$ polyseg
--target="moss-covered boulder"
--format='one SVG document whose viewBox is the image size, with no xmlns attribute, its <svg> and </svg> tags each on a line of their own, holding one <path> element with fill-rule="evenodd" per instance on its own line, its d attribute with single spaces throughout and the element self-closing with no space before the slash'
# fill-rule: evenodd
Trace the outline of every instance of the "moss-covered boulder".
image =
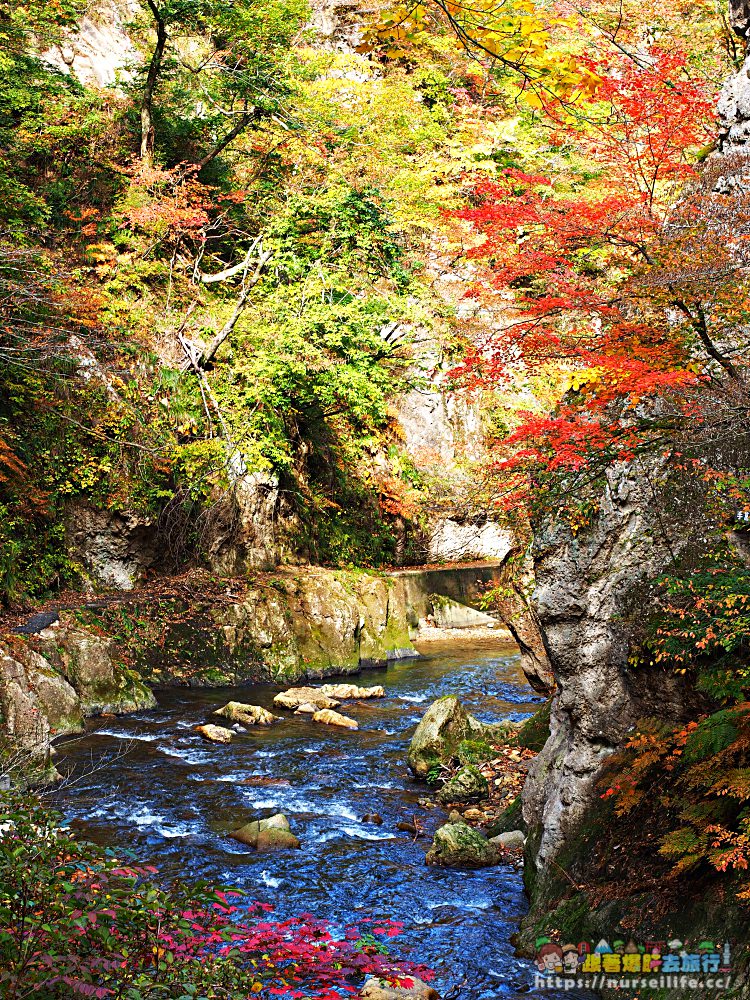
<svg viewBox="0 0 750 1000">
<path fill-rule="evenodd" d="M 134 671 L 127 666 L 115 639 L 91 633 L 67 624 L 66 616 L 62 615 L 60 627 L 41 634 L 41 648 L 44 656 L 55 669 L 63 675 L 78 695 L 84 715 L 108 713 L 120 714 L 155 707 L 156 702 L 153 694 Z"/>
<path fill-rule="evenodd" d="M 431 771 L 457 756 L 459 746 L 466 740 L 481 736 L 484 726 L 468 714 L 455 696 L 444 696 L 430 706 L 418 726 L 412 739 L 407 758 L 408 766 L 414 775 L 423 780 L 427 779 Z"/>
<path fill-rule="evenodd" d="M 299 839 L 289 831 L 275 828 L 270 828 L 261 831 L 258 836 L 256 844 L 256 848 L 259 853 L 264 853 L 278 850 L 299 849 L 301 845 Z"/>
<path fill-rule="evenodd" d="M 447 824 L 437 830 L 434 836 L 433 843 L 426 856 L 426 864 L 452 868 L 475 869 L 499 865 L 503 858 L 503 852 L 498 846 L 491 843 L 478 831 L 462 822 L 456 822 Z"/>
<path fill-rule="evenodd" d="M 438 801 L 445 805 L 452 803 L 467 803 L 478 802 L 489 797 L 489 787 L 487 781 L 478 769 L 472 765 L 466 765 L 459 770 L 456 775 L 444 784 L 437 794 Z"/>
</svg>

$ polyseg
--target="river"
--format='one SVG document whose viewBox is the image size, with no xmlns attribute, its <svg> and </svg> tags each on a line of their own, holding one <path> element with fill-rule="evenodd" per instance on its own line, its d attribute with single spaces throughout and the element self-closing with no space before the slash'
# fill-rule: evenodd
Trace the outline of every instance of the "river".
<svg viewBox="0 0 750 1000">
<path fill-rule="evenodd" d="M 419 815 L 430 834 L 445 820 L 445 811 L 420 804 L 430 793 L 410 779 L 404 762 L 409 740 L 426 707 L 439 696 L 453 692 L 480 720 L 524 719 L 540 703 L 522 676 L 515 647 L 442 649 L 359 677 L 359 684 L 384 684 L 388 697 L 340 709 L 359 720 L 359 731 L 338 730 L 286 713 L 285 721 L 270 728 L 254 727 L 224 746 L 206 743 L 193 729 L 230 699 L 270 706 L 279 687 L 259 685 L 237 689 L 171 689 L 157 692 L 158 709 L 122 717 L 93 720 L 86 734 L 59 744 L 58 767 L 71 777 L 56 794 L 56 804 L 76 831 L 97 842 L 127 847 L 168 874 L 209 879 L 242 888 L 252 897 L 272 904 L 281 917 L 307 911 L 340 924 L 367 917 L 402 920 L 406 930 L 394 943 L 397 952 L 436 969 L 436 988 L 442 992 L 464 982 L 464 1000 L 496 1000 L 531 994 L 552 997 L 553 992 L 533 990 L 534 965 L 514 957 L 510 938 L 525 907 L 520 873 L 509 865 L 473 872 L 427 868 L 423 857 L 432 838 L 416 842 L 396 829 L 397 822 Z M 303 845 L 299 851 L 259 855 L 226 837 L 227 830 L 274 812 L 284 812 Z M 368 812 L 382 815 L 382 826 L 361 822 Z"/>
</svg>

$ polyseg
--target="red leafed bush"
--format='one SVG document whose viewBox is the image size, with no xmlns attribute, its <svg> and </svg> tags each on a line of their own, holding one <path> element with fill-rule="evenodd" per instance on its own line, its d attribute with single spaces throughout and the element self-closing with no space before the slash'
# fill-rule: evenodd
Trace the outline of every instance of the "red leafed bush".
<svg viewBox="0 0 750 1000">
<path fill-rule="evenodd" d="M 352 926 L 339 933 L 326 922 L 308 914 L 283 920 L 274 919 L 269 904 L 244 902 L 240 893 L 199 884 L 175 883 L 163 886 L 154 867 L 122 863 L 112 851 L 76 840 L 57 818 L 32 800 L 0 803 L 0 992 L 6 1000 L 38 996 L 46 998 L 96 997 L 140 1000 L 157 996 L 185 1000 L 195 997 L 285 997 L 309 1000 L 337 1000 L 355 994 L 367 974 L 396 982 L 414 975 L 430 979 L 430 971 L 414 964 L 393 962 L 383 941 L 399 934 L 402 925 L 389 921 L 374 922 L 366 932 Z"/>
</svg>

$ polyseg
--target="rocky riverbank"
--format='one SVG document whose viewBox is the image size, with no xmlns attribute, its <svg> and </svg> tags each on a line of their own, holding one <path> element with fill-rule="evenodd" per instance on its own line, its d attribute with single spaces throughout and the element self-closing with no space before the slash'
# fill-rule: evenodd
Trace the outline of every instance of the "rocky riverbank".
<svg viewBox="0 0 750 1000">
<path fill-rule="evenodd" d="M 408 755 L 408 766 L 416 778 L 425 782 L 433 789 L 437 802 L 449 811 L 448 822 L 436 831 L 432 847 L 426 856 L 427 863 L 445 867 L 473 869 L 491 867 L 501 863 L 520 862 L 525 843 L 520 806 L 520 793 L 526 781 L 529 767 L 546 739 L 549 714 L 549 703 L 524 724 L 508 722 L 498 725 L 483 724 L 467 712 L 455 696 L 445 696 L 432 704 L 423 717 L 412 739 Z"/>
<path fill-rule="evenodd" d="M 505 633 L 497 621 L 458 600 L 477 601 L 485 585 L 491 584 L 500 570 L 492 564 L 475 564 L 464 567 L 385 573 L 305 567 L 258 575 L 250 580 L 221 580 L 198 572 L 175 587 L 101 599 L 39 617 L 43 625 L 37 633 L 27 627 L 24 634 L 8 631 L 0 639 L 0 729 L 8 757 L 29 762 L 36 777 L 52 775 L 51 744 L 56 737 L 80 731 L 86 716 L 125 713 L 153 705 L 153 688 L 177 685 L 223 686 L 255 681 L 294 683 L 304 679 L 350 674 L 418 654 L 414 642 L 426 634 L 466 638 L 478 628 L 493 640 Z"/>
</svg>

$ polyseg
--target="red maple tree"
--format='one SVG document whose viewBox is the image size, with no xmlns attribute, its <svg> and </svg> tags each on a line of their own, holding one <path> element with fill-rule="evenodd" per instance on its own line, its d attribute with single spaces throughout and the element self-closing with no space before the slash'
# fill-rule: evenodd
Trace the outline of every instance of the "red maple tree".
<svg viewBox="0 0 750 1000">
<path fill-rule="evenodd" d="M 457 213 L 481 239 L 468 256 L 481 263 L 482 275 L 469 294 L 494 300 L 503 309 L 503 329 L 473 347 L 452 375 L 468 388 L 507 385 L 524 373 L 555 372 L 561 391 L 553 413 L 522 415 L 522 422 L 504 442 L 500 465 L 508 483 L 505 504 L 529 499 L 531 482 L 538 494 L 540 481 L 564 473 L 590 474 L 662 440 L 677 420 L 696 415 L 695 393 L 717 373 L 737 380 L 737 368 L 719 346 L 722 330 L 737 319 L 737 238 L 730 247 L 720 220 L 730 199 L 734 231 L 748 211 L 738 212 L 738 192 L 721 193 L 709 178 L 699 183 L 694 156 L 711 136 L 713 96 L 705 84 L 690 79 L 683 55 L 653 50 L 644 65 L 623 58 L 590 64 L 602 80 L 597 94 L 572 110 L 551 104 L 546 110 L 558 149 L 575 152 L 594 168 L 587 176 L 554 178 L 510 169 L 473 187 L 474 205 Z M 657 420 L 647 401 L 657 397 L 663 403 Z"/>
</svg>

